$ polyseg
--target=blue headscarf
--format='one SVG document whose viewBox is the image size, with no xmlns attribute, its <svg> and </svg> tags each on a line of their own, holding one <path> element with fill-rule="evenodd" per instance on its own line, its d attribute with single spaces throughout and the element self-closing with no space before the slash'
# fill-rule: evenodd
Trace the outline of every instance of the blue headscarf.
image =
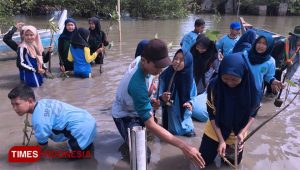
<svg viewBox="0 0 300 170">
<path fill-rule="evenodd" d="M 272 51 L 274 43 L 274 40 L 270 33 L 262 33 L 261 34 L 255 41 L 249 53 L 249 60 L 252 65 L 261 64 L 267 61 L 271 58 L 271 55 L 270 55 Z M 256 50 L 256 45 L 261 38 L 265 38 L 267 43 L 267 48 L 265 52 L 263 53 L 258 53 Z"/>
<path fill-rule="evenodd" d="M 138 44 L 137 49 L 136 47 L 135 58 L 142 55 L 142 53 L 145 47 L 149 42 L 149 40 L 145 39 L 143 40 L 141 40 Z"/>
<path fill-rule="evenodd" d="M 249 120 L 250 116 L 255 116 L 255 111 L 258 106 L 260 102 L 259 91 L 255 87 L 255 81 L 253 76 L 250 70 L 242 53 L 235 53 L 229 55 L 222 60 L 219 70 L 219 76 L 215 78 L 210 82 L 208 90 L 213 91 L 214 99 L 214 104 L 216 108 L 216 113 L 215 118 L 216 124 L 221 130 L 223 138 L 226 140 L 232 131 L 237 135 L 241 129 L 245 127 Z M 241 78 L 242 80 L 240 84 L 233 88 L 230 87 L 222 81 L 221 76 L 225 74 L 229 74 Z"/>
<path fill-rule="evenodd" d="M 183 108 L 183 104 L 191 100 L 191 96 L 190 96 L 194 81 L 193 78 L 193 58 L 190 52 L 188 52 L 184 54 L 184 69 L 180 71 L 177 71 L 171 86 L 170 93 L 171 91 L 171 99 L 174 100 L 177 94 L 179 98 L 180 110 L 182 118 L 185 111 L 185 108 Z M 173 66 L 169 66 L 160 76 L 160 81 L 163 81 L 165 85 L 165 89 L 162 89 L 164 92 L 167 91 L 168 85 L 169 87 L 170 80 L 175 70 L 174 70 Z M 181 49 L 176 52 L 175 56 L 179 53 L 183 53 L 182 49 Z"/>
<path fill-rule="evenodd" d="M 252 45 L 254 42 L 256 38 L 256 32 L 254 30 L 250 29 L 246 31 L 237 42 L 234 47 L 232 51 L 232 53 L 243 52 L 241 51 L 247 50 L 247 51 L 251 49 Z"/>
<path fill-rule="evenodd" d="M 60 34 L 60 38 L 67 39 L 65 40 L 70 40 L 74 31 L 76 31 L 77 27 L 76 25 L 76 21 L 72 18 L 68 18 L 66 19 L 64 25 L 65 23 L 64 29 L 61 35 Z M 70 24 L 70 22 L 74 24 L 75 26 L 75 28 L 73 32 L 69 32 L 66 27 L 69 22 Z"/>
</svg>

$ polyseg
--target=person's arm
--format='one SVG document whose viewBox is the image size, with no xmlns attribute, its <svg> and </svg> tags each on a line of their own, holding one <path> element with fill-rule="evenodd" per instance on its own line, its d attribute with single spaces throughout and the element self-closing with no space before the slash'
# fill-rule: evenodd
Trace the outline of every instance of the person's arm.
<svg viewBox="0 0 300 170">
<path fill-rule="evenodd" d="M 267 72 L 264 76 L 264 81 L 269 82 L 267 83 L 271 84 L 272 91 L 279 91 L 279 90 L 284 88 L 284 85 L 274 77 L 275 73 L 275 62 L 273 58 L 272 59 L 271 65 L 268 68 Z"/>
<path fill-rule="evenodd" d="M 36 72 L 37 72 L 37 68 L 35 68 L 25 63 L 25 57 L 27 54 L 27 50 L 24 48 L 19 48 L 18 53 L 17 61 L 17 65 L 18 67 L 29 71 Z"/>
<path fill-rule="evenodd" d="M 59 38 L 58 41 L 58 51 L 59 61 L 59 65 L 62 66 L 64 65 L 64 63 L 62 59 L 63 53 L 64 52 L 63 48 L 64 40 L 61 38 Z"/>
<path fill-rule="evenodd" d="M 152 109 L 146 86 L 147 85 L 142 83 L 144 82 L 139 82 L 139 79 L 134 79 L 135 77 L 134 76 L 129 83 L 128 88 L 128 94 L 132 97 L 135 110 L 138 114 L 141 119 L 149 130 L 163 140 L 181 149 L 186 156 L 192 161 L 194 165 L 196 165 L 201 168 L 204 167 L 204 161 L 201 156 L 198 150 L 198 149 L 192 147 L 188 145 L 184 142 L 170 133 L 160 126 L 156 124 L 151 113 L 151 109 Z M 138 85 L 137 83 L 138 80 Z"/>
<path fill-rule="evenodd" d="M 107 37 L 105 33 L 105 32 L 102 31 L 103 36 L 102 37 L 102 41 L 104 46 L 108 46 L 109 44 L 108 39 L 107 41 Z"/>
<path fill-rule="evenodd" d="M 173 146 L 177 147 L 182 150 L 182 151 L 186 156 L 186 157 L 190 159 L 194 165 L 200 167 L 200 168 L 204 168 L 205 166 L 205 162 L 198 150 L 198 149 L 195 148 L 190 146 L 187 144 L 182 140 L 176 137 L 166 130 L 154 122 L 153 116 L 146 121 L 144 123 L 148 130 L 149 130 L 161 139 L 168 143 L 172 144 Z"/>
<path fill-rule="evenodd" d="M 5 42 L 10 48 L 16 52 L 17 52 L 18 46 L 18 45 L 12 38 L 13 34 L 17 31 L 17 27 L 13 26 L 12 27 L 3 37 L 3 42 Z"/>
<path fill-rule="evenodd" d="M 90 48 L 88 47 L 84 47 L 84 52 L 85 58 L 88 63 L 92 62 L 94 59 L 95 61 L 95 59 L 99 53 L 97 52 L 99 52 L 98 48 L 97 51 L 92 54 L 90 54 Z"/>
</svg>

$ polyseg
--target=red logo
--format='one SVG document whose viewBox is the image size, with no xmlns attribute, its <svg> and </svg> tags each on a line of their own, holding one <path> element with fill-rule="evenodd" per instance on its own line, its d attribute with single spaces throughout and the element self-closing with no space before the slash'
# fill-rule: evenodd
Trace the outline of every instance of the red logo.
<svg viewBox="0 0 300 170">
<path fill-rule="evenodd" d="M 9 150 L 8 155 L 8 162 L 36 162 L 40 160 L 40 158 L 41 148 L 38 146 L 14 146 Z"/>
</svg>

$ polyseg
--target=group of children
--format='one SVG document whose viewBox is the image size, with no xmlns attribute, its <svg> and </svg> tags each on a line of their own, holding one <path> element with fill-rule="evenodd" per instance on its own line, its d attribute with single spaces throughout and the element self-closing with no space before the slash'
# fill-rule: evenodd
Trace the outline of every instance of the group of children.
<svg viewBox="0 0 300 170">
<path fill-rule="evenodd" d="M 102 73 L 102 67 L 105 51 L 104 47 L 109 44 L 105 33 L 101 29 L 100 20 L 95 17 L 89 18 L 89 30 L 82 28 L 77 28 L 75 19 L 70 18 L 66 19 L 64 29 L 58 40 L 58 47 L 59 63 L 61 72 L 72 71 L 74 72 L 74 76 L 85 78 L 91 77 L 92 69 L 90 63 L 94 61 L 96 64 L 100 64 L 100 73 Z M 30 87 L 38 87 L 42 85 L 44 74 L 49 72 L 45 64 L 49 61 L 50 56 L 53 51 L 53 47 L 49 47 L 48 52 L 44 54 L 44 50 L 40 38 L 36 28 L 29 25 L 24 25 L 24 23 L 19 23 L 8 32 L 4 36 L 3 41 L 15 51 L 17 52 L 17 66 L 19 70 L 20 80 Z M 12 38 L 13 34 L 17 31 L 18 28 L 20 31 L 21 43 L 16 43 Z"/>
<path fill-rule="evenodd" d="M 274 40 L 270 34 L 261 34 L 257 36 L 255 31 L 249 30 L 239 38 L 239 33 L 240 25 L 234 21 L 230 26 L 232 35 L 227 35 L 226 39 L 235 38 L 235 43 L 226 44 L 226 40 L 215 43 L 203 34 L 205 23 L 201 18 L 195 21 L 195 30 L 185 36 L 181 42 L 182 48 L 177 51 L 172 62 L 168 56 L 168 50 L 166 44 L 158 39 L 144 40 L 139 43 L 134 60 L 129 66 L 120 82 L 112 108 L 112 116 L 118 130 L 124 140 L 124 145 L 128 148 L 128 133 L 127 129 L 136 126 L 145 126 L 150 131 L 165 141 L 177 147 L 196 165 L 202 168 L 212 163 L 217 154 L 224 158 L 227 148 L 237 140 L 239 145 L 239 151 L 238 164 L 241 160 L 243 151 L 243 141 L 258 111 L 263 93 L 263 83 L 270 83 L 273 93 L 285 87 L 283 84 L 274 77 L 277 64 L 271 54 L 274 50 Z M 47 142 L 46 138 L 57 139 L 56 135 L 63 135 L 71 147 L 72 140 L 77 142 L 73 149 L 85 150 L 91 145 L 95 134 L 95 123 L 91 124 L 84 121 L 94 122 L 93 118 L 85 111 L 55 100 L 43 100 L 36 102 L 32 90 L 26 86 L 19 86 L 12 90 L 8 95 L 16 112 L 20 115 L 27 113 L 33 113 L 33 126 L 37 140 L 42 144 Z M 67 44 L 60 47 L 62 51 L 69 51 L 62 61 L 61 70 L 69 69 L 65 61 L 74 61 L 74 72 L 76 76 L 86 77 L 91 76 L 84 71 L 89 65 L 88 63 L 94 59 L 103 51 L 102 47 L 90 49 L 86 45 L 97 40 L 87 40 L 89 31 L 81 28 L 77 29 L 75 22 L 69 21 L 73 23 L 73 30 L 77 30 L 68 40 L 69 33 L 62 34 L 65 41 L 69 41 L 70 49 Z M 207 121 L 199 150 L 173 135 L 196 136 L 191 116 L 198 113 L 194 113 L 197 107 L 204 104 L 202 111 L 202 121 Z M 299 63 L 300 27 L 297 27 L 285 44 L 285 50 L 289 48 L 289 52 L 280 52 L 278 58 L 290 59 L 294 62 L 284 64 L 290 69 L 295 63 Z M 162 107 L 163 127 L 155 122 L 155 111 L 161 106 Z M 29 54 L 36 56 L 36 66 L 42 63 L 42 51 L 36 51 L 37 55 L 30 53 L 27 43 L 18 48 L 28 48 Z M 159 74 L 159 80 L 153 96 L 153 77 Z M 68 123 L 80 119 L 82 124 Z M 220 57 L 219 51 L 225 51 L 224 57 Z M 151 151 L 148 147 L 148 160 L 150 160 Z M 44 122 L 34 122 L 43 117 Z M 40 73 L 43 69 L 37 66 Z M 86 135 L 73 136 L 82 133 Z M 66 30 L 69 25 L 66 21 Z M 85 61 L 87 64 L 78 64 Z M 82 66 L 77 68 L 77 64 Z"/>
</svg>

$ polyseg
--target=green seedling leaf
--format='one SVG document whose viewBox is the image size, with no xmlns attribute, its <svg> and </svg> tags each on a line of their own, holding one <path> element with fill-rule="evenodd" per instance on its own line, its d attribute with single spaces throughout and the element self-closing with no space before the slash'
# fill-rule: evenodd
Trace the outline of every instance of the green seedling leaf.
<svg viewBox="0 0 300 170">
<path fill-rule="evenodd" d="M 286 81 L 289 85 L 293 87 L 297 87 L 297 84 L 290 80 L 286 80 Z"/>
</svg>

